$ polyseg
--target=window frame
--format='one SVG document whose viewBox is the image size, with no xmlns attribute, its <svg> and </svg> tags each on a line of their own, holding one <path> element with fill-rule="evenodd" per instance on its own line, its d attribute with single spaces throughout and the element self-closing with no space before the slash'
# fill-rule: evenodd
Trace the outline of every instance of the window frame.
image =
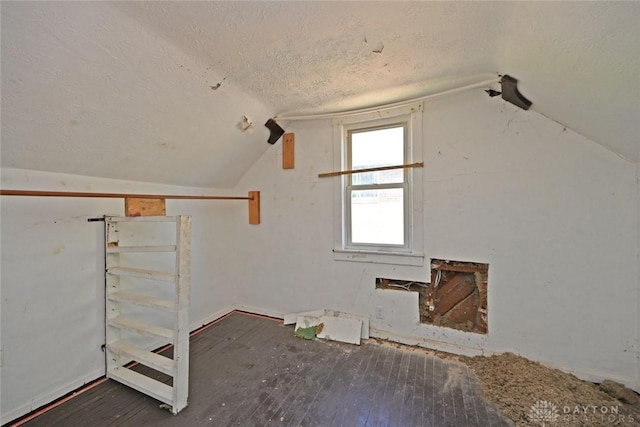
<svg viewBox="0 0 640 427">
<path fill-rule="evenodd" d="M 352 181 L 351 175 L 343 175 L 334 181 L 334 255 L 334 260 L 345 261 L 353 261 L 420 266 L 424 265 L 423 240 L 423 202 L 422 187 L 423 177 L 422 168 L 405 168 L 404 172 L 405 230 L 404 245 L 385 245 L 355 244 L 349 241 L 350 233 L 350 216 L 347 216 L 350 206 L 348 186 Z M 348 115 L 333 119 L 334 143 L 334 166 L 336 170 L 347 170 L 351 165 L 349 141 L 346 134 L 351 131 L 391 127 L 395 124 L 406 123 L 404 163 L 410 163 L 422 160 L 422 102 L 403 106 L 383 109 L 367 113 Z"/>
<path fill-rule="evenodd" d="M 410 214 L 411 204 L 411 169 L 403 169 L 403 181 L 398 183 L 370 184 L 353 184 L 354 174 L 344 175 L 344 216 L 343 221 L 344 249 L 359 250 L 400 252 L 411 252 L 411 245 L 410 225 L 412 219 Z M 353 241 L 352 228 L 352 191 L 373 190 L 382 190 L 384 189 L 403 189 L 403 244 L 365 243 L 358 243 Z M 353 170 L 352 136 L 354 132 L 363 132 L 403 127 L 403 163 L 409 163 L 409 116 L 398 116 L 389 121 L 387 120 L 382 121 L 376 120 L 376 124 L 372 126 L 364 126 L 360 123 L 345 125 L 343 129 L 345 141 L 344 146 L 345 154 L 345 170 Z"/>
</svg>

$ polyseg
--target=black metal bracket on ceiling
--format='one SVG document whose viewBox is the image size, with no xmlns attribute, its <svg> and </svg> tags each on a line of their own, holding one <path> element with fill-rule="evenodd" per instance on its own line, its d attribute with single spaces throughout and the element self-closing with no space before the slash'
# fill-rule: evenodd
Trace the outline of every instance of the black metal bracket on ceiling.
<svg viewBox="0 0 640 427">
<path fill-rule="evenodd" d="M 265 125 L 269 130 L 270 131 L 270 135 L 267 142 L 270 144 L 275 144 L 279 138 L 283 135 L 285 131 L 277 124 L 275 120 L 270 118 L 270 120 L 269 118 L 265 124 Z"/>
<path fill-rule="evenodd" d="M 517 87 L 518 80 L 508 75 L 503 75 L 501 78 L 500 83 L 502 87 L 502 93 L 491 89 L 485 90 L 491 97 L 493 97 L 501 94 L 503 99 L 527 111 L 533 103 L 520 93 Z"/>
</svg>

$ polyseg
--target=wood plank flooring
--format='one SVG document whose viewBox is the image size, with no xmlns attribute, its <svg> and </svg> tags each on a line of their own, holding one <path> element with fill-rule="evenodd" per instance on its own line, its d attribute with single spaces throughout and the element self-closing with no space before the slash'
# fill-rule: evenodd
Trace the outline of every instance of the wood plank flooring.
<svg viewBox="0 0 640 427">
<path fill-rule="evenodd" d="M 478 381 L 465 366 L 416 351 L 396 348 L 369 340 L 360 346 L 316 340 L 308 341 L 293 336 L 293 328 L 271 320 L 238 313 L 234 313 L 211 327 L 191 337 L 189 406 L 176 416 L 159 407 L 159 402 L 112 380 L 106 381 L 22 425 L 29 427 L 46 426 L 289 426 L 344 426 L 399 427 L 426 426 L 473 426 L 484 427 L 513 425 L 480 396 Z M 156 374 L 156 378 L 166 378 L 161 374 Z"/>
</svg>

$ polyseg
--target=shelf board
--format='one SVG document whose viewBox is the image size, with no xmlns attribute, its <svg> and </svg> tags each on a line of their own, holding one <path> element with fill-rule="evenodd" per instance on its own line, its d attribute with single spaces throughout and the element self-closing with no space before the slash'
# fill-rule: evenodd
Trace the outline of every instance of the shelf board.
<svg viewBox="0 0 640 427">
<path fill-rule="evenodd" d="M 175 376 L 175 365 L 173 359 L 142 349 L 131 344 L 121 340 L 111 344 L 107 345 L 107 349 L 119 355 L 127 357 L 151 368 L 171 376 Z"/>
<path fill-rule="evenodd" d="M 115 266 L 117 267 L 111 267 L 107 269 L 107 273 L 113 275 L 119 276 L 123 276 L 136 277 L 145 279 L 171 282 L 175 282 L 176 278 L 176 274 L 169 272 L 143 269 Z"/>
<path fill-rule="evenodd" d="M 151 378 L 131 370 L 124 367 L 117 367 L 107 373 L 107 377 L 113 379 L 139 391 L 169 405 L 173 405 L 172 399 L 173 395 L 173 388 L 163 383 Z"/>
<path fill-rule="evenodd" d="M 159 326 L 153 325 L 124 316 L 118 316 L 108 320 L 108 325 L 114 327 L 123 328 L 154 337 L 164 338 L 173 343 L 174 335 L 173 330 Z"/>
<path fill-rule="evenodd" d="M 178 216 L 142 216 L 126 217 L 106 216 L 105 221 L 109 223 L 112 222 L 176 222 Z"/>
<path fill-rule="evenodd" d="M 109 300 L 123 302 L 128 302 L 147 307 L 170 311 L 174 311 L 174 302 L 171 300 L 166 300 L 145 295 L 132 293 L 123 291 L 108 293 Z"/>
<path fill-rule="evenodd" d="M 156 245 L 154 246 L 113 246 L 107 247 L 106 252 L 109 253 L 130 253 L 153 252 L 176 252 L 176 245 Z"/>
</svg>

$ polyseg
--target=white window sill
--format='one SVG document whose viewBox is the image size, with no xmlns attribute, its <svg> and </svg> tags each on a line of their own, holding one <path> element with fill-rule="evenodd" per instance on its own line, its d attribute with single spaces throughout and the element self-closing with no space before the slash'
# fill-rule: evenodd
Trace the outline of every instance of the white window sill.
<svg viewBox="0 0 640 427">
<path fill-rule="evenodd" d="M 401 265 L 420 266 L 424 266 L 424 254 L 371 251 L 348 250 L 342 249 L 334 249 L 333 252 L 335 261 L 346 261 L 375 263 Z"/>
</svg>

